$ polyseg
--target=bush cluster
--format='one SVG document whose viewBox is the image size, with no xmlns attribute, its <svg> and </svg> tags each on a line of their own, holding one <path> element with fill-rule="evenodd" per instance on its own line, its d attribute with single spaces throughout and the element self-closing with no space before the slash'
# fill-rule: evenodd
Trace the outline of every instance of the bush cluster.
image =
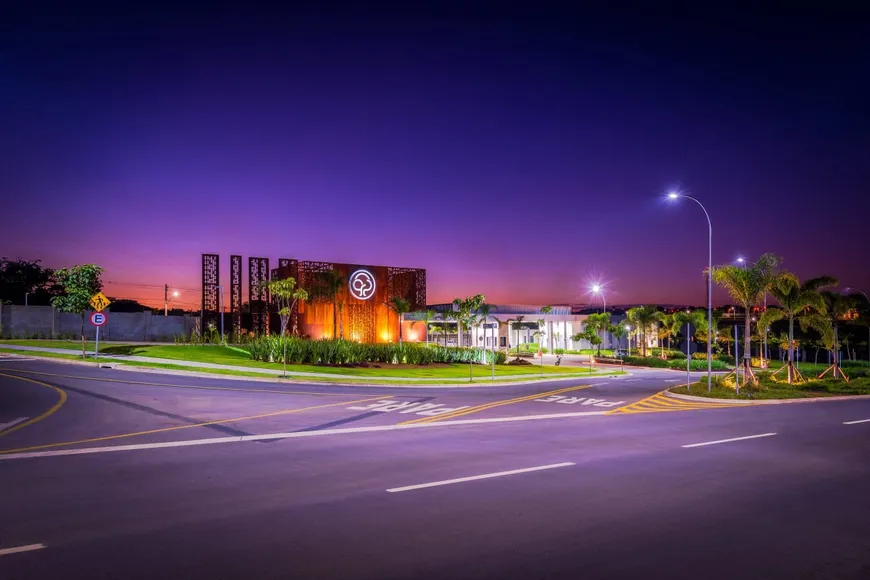
<svg viewBox="0 0 870 580">
<path fill-rule="evenodd" d="M 681 360 L 675 359 L 664 360 L 657 357 L 643 357 L 629 356 L 624 358 L 624 363 L 628 365 L 684 370 L 686 366 L 685 358 Z M 692 360 L 689 368 L 693 371 L 702 371 L 707 369 L 706 356 L 704 360 Z M 712 360 L 712 370 L 724 370 L 728 368 L 724 362 L 717 360 Z"/>
<path fill-rule="evenodd" d="M 289 336 L 264 336 L 252 340 L 245 347 L 250 353 L 253 360 L 268 362 L 281 362 L 286 347 L 286 363 L 291 364 L 346 365 L 372 363 L 422 365 L 434 363 L 469 363 L 492 364 L 492 352 L 483 349 L 460 347 L 446 347 L 432 344 L 428 345 L 416 343 L 387 343 L 369 344 L 337 339 L 312 340 Z M 503 364 L 505 360 L 505 353 L 495 352 L 495 364 Z"/>
</svg>

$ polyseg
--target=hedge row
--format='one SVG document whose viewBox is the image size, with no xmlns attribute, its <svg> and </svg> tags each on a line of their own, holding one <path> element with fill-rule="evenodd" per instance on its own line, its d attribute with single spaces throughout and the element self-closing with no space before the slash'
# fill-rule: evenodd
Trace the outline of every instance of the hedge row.
<svg viewBox="0 0 870 580">
<path fill-rule="evenodd" d="M 333 365 L 372 363 L 422 365 L 434 363 L 469 363 L 492 364 L 492 352 L 482 349 L 459 347 L 446 347 L 432 344 L 428 345 L 413 343 L 387 343 L 369 344 L 337 339 L 312 340 L 295 337 L 265 336 L 253 340 L 244 347 L 249 351 L 253 360 L 269 362 L 281 362 L 285 351 L 287 364 L 310 364 Z M 503 364 L 505 360 L 505 353 L 495 352 L 495 364 Z"/>
</svg>

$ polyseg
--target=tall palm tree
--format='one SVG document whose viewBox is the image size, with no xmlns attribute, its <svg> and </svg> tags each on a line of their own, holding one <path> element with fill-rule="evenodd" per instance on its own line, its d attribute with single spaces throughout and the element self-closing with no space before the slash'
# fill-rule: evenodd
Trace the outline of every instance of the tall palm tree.
<svg viewBox="0 0 870 580">
<path fill-rule="evenodd" d="M 617 341 L 617 347 L 624 336 L 625 337 L 628 332 L 625 324 L 625 320 L 622 320 L 616 325 L 612 327 L 611 332 Z"/>
<path fill-rule="evenodd" d="M 767 253 L 763 255 L 753 264 L 749 266 L 741 266 L 727 265 L 715 267 L 713 271 L 713 280 L 728 291 L 733 300 L 743 307 L 745 312 L 745 337 L 750 337 L 751 317 L 751 311 L 771 286 L 776 276 L 776 270 L 781 260 L 777 255 Z M 743 372 L 745 385 L 747 381 L 757 382 L 751 368 L 751 357 L 749 341 L 744 339 Z"/>
<path fill-rule="evenodd" d="M 658 312 L 658 319 L 659 324 L 658 331 L 658 337 L 661 342 L 661 357 L 662 359 L 666 358 L 665 351 L 665 340 L 668 340 L 668 346 L 670 349 L 670 338 L 673 334 L 673 315 L 663 312 Z"/>
<path fill-rule="evenodd" d="M 339 324 L 339 294 L 345 283 L 344 276 L 339 272 L 335 270 L 329 270 L 324 272 L 318 273 L 315 279 L 315 284 L 310 293 L 312 297 L 330 301 L 333 307 L 333 329 L 332 338 L 339 337 L 343 339 L 343 324 L 341 325 L 340 336 L 337 332 Z"/>
<path fill-rule="evenodd" d="M 419 315 L 419 319 L 415 319 L 411 324 L 412 327 L 421 322 L 423 323 L 425 328 L 426 334 L 426 341 L 427 347 L 430 341 L 429 336 L 431 331 L 430 327 L 432 320 L 437 317 L 438 313 L 432 310 L 426 310 L 415 313 Z"/>
<path fill-rule="evenodd" d="M 402 325 L 404 314 L 410 311 L 410 305 L 409 301 L 401 297 L 393 296 L 387 304 L 387 305 L 397 316 L 399 330 L 398 335 L 400 346 L 403 342 Z"/>
<path fill-rule="evenodd" d="M 477 309 L 479 323 L 485 325 L 489 323 L 489 316 L 492 309 L 492 305 L 484 303 Z M 486 332 L 483 333 L 486 335 Z"/>
<path fill-rule="evenodd" d="M 826 306 L 825 301 L 820 292 L 821 288 L 836 285 L 837 280 L 831 277 L 825 276 L 808 280 L 802 284 L 796 276 L 789 272 L 783 272 L 774 277 L 768 291 L 780 304 L 780 308 L 769 308 L 762 316 L 762 328 L 769 327 L 774 321 L 788 319 L 788 357 L 786 366 L 788 383 L 791 384 L 801 376 L 794 365 L 794 321 L 813 314 L 822 315 L 826 314 Z M 818 322 L 813 319 L 807 318 L 806 322 L 802 321 L 805 326 L 816 326 Z"/>
<path fill-rule="evenodd" d="M 645 305 L 629 309 L 626 313 L 627 318 L 637 329 L 641 343 L 642 356 L 646 358 L 647 341 L 646 339 L 647 331 L 653 328 L 656 324 L 658 314 L 658 310 L 653 306 Z"/>
<path fill-rule="evenodd" d="M 840 376 L 845 380 L 849 380 L 839 365 L 839 325 L 841 321 L 847 318 L 856 306 L 856 302 L 852 297 L 829 291 L 820 293 L 826 305 L 826 313 L 822 315 L 810 316 L 808 321 L 816 330 L 820 331 L 824 345 L 832 354 L 832 365 L 823 371 L 817 378 L 823 378 L 830 370 L 834 379 Z"/>
<path fill-rule="evenodd" d="M 516 345 L 517 351 L 517 355 L 519 355 L 520 349 L 520 329 L 518 326 L 517 331 L 517 340 Z M 514 321 L 519 325 L 523 323 L 525 319 L 525 315 L 518 315 Z"/>
</svg>

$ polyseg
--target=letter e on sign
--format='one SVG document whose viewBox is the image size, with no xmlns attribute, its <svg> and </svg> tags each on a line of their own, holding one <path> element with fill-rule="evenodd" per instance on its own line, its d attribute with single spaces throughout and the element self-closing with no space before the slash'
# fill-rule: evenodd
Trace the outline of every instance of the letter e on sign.
<svg viewBox="0 0 870 580">
<path fill-rule="evenodd" d="M 98 327 L 103 326 L 107 321 L 107 314 L 100 312 L 95 312 L 90 315 L 90 320 L 91 324 Z"/>
</svg>

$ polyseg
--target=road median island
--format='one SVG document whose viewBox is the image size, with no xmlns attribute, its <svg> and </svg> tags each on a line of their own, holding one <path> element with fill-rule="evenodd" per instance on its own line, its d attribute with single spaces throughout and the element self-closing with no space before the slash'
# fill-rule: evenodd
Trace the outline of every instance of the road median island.
<svg viewBox="0 0 870 580">
<path fill-rule="evenodd" d="M 665 393 L 668 397 L 692 401 L 758 404 L 780 404 L 785 403 L 852 400 L 870 398 L 870 377 L 863 376 L 854 378 L 850 381 L 827 379 L 810 379 L 792 384 L 772 378 L 769 373 L 758 373 L 758 381 L 757 385 L 741 386 L 739 392 L 733 383 L 733 377 L 714 377 L 712 388 L 709 392 L 706 380 L 691 383 L 688 390 L 685 384 L 669 388 Z"/>
<path fill-rule="evenodd" d="M 577 380 L 622 373 L 610 371 L 597 373 L 584 369 L 561 369 L 557 367 L 536 367 L 535 372 L 500 365 L 493 381 L 490 368 L 475 364 L 473 382 L 468 379 L 469 366 L 465 364 L 410 368 L 398 365 L 387 365 L 371 367 L 322 367 L 315 365 L 288 365 L 286 376 L 279 364 L 253 361 L 243 358 L 231 347 L 149 346 L 125 346 L 125 355 L 112 355 L 111 350 L 101 351 L 99 359 L 82 360 L 80 353 L 71 350 L 51 348 L 44 349 L 29 345 L 0 344 L 0 352 L 29 357 L 43 357 L 64 363 L 107 366 L 122 370 L 140 370 L 170 374 L 204 375 L 225 378 L 257 379 L 283 383 L 320 382 L 339 385 L 363 386 L 478 387 L 519 384 L 529 382 Z M 155 352 L 164 356 L 144 356 Z"/>
</svg>

